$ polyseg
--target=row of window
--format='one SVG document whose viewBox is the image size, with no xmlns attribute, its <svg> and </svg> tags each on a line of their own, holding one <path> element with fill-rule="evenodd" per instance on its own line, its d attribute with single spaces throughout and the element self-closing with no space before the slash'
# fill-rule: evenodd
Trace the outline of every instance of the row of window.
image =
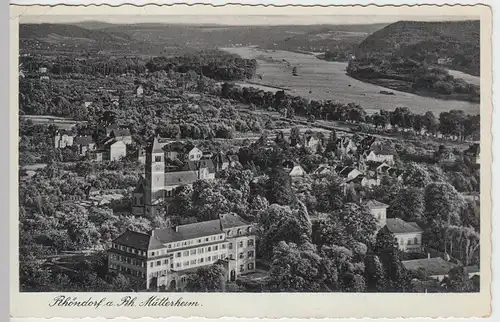
<svg viewBox="0 0 500 322">
<path fill-rule="evenodd" d="M 112 254 L 110 254 L 110 258 L 113 260 L 136 266 L 144 267 L 145 265 L 144 261 L 128 257 L 120 255 Z"/>
<path fill-rule="evenodd" d="M 251 231 L 251 226 L 250 226 L 245 229 L 240 228 L 236 230 L 236 235 L 241 235 L 246 232 L 246 233 L 250 233 Z M 232 230 L 228 230 L 227 232 L 227 236 L 231 236 L 233 235 L 233 231 Z"/>
<path fill-rule="evenodd" d="M 255 253 L 253 252 L 255 251 L 248 251 L 247 255 L 249 259 L 254 258 Z M 245 256 L 244 252 L 240 252 L 238 256 L 240 260 L 245 258 Z M 230 260 L 234 259 L 233 256 L 233 254 L 230 254 L 229 257 Z"/>
<path fill-rule="evenodd" d="M 155 251 L 151 251 L 150 254 L 152 256 L 157 256 L 165 254 L 168 252 L 168 249 L 184 247 L 187 246 L 204 243 L 212 241 L 222 240 L 224 239 L 224 235 L 220 234 L 222 235 L 216 235 L 209 237 L 200 238 L 196 240 L 191 240 L 180 242 L 174 243 L 176 244 L 169 244 L 165 247 L 168 248 L 166 249 Z"/>
<path fill-rule="evenodd" d="M 412 238 L 408 238 L 406 241 L 406 245 L 420 245 L 419 239 L 416 237 Z M 396 237 L 396 241 L 399 242 L 400 245 L 404 245 L 405 244 L 405 240 L 401 238 L 401 239 L 398 240 Z"/>
<path fill-rule="evenodd" d="M 119 265 L 115 264 L 110 264 L 109 268 L 116 270 L 116 271 L 129 274 L 133 276 L 140 277 L 145 277 L 145 273 L 141 271 L 135 270 L 127 267 L 123 267 Z"/>
<path fill-rule="evenodd" d="M 127 252 L 144 256 L 146 255 L 146 252 L 141 250 L 136 249 L 134 248 L 121 245 L 119 245 L 115 243 L 113 243 L 112 246 L 112 248 Z"/>
<path fill-rule="evenodd" d="M 250 270 L 253 270 L 254 268 L 254 263 L 248 263 L 247 267 L 249 271 Z M 245 271 L 245 267 L 244 265 L 240 265 L 240 267 L 239 272 L 241 273 Z"/>
<path fill-rule="evenodd" d="M 253 247 L 254 245 L 254 239 L 248 239 L 247 243 L 247 247 Z M 239 249 L 244 247 L 244 241 L 240 241 L 238 244 Z M 230 250 L 233 249 L 233 243 L 229 243 L 229 247 L 228 247 Z"/>
</svg>

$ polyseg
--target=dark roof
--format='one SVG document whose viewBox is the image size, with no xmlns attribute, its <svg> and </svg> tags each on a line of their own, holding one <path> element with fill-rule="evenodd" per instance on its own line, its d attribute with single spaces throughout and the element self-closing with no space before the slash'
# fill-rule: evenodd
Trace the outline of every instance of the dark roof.
<svg viewBox="0 0 500 322">
<path fill-rule="evenodd" d="M 475 156 L 479 155 L 480 151 L 480 144 L 476 143 L 471 145 L 470 146 L 465 152 L 466 154 Z"/>
<path fill-rule="evenodd" d="M 135 189 L 134 188 L 134 193 L 144 193 L 145 186 L 144 183 L 144 179 L 141 175 L 138 182 L 138 183 Z"/>
<path fill-rule="evenodd" d="M 395 233 L 406 233 L 423 232 L 422 228 L 421 228 L 414 222 L 406 222 L 403 220 L 399 218 L 388 218 L 386 222 L 387 227 L 390 232 Z"/>
<path fill-rule="evenodd" d="M 117 129 L 121 128 L 119 127 L 121 126 L 115 123 L 110 124 L 107 128 L 107 129 L 111 131 L 112 130 Z"/>
<path fill-rule="evenodd" d="M 430 276 L 441 275 L 447 275 L 451 269 L 452 269 L 458 266 L 453 263 L 446 261 L 440 257 L 430 258 L 418 259 L 414 260 L 402 261 L 402 263 L 406 269 L 414 271 L 421 270 L 425 271 L 426 274 Z"/>
<path fill-rule="evenodd" d="M 207 236 L 222 233 L 221 222 L 218 218 L 217 220 L 206 221 L 190 224 L 178 226 L 176 230 L 183 240 L 186 239 L 197 238 L 203 236 Z"/>
<path fill-rule="evenodd" d="M 369 200 L 365 202 L 365 204 L 368 208 L 372 209 L 373 208 L 381 208 L 383 207 L 386 208 L 390 206 L 386 204 L 378 201 L 376 200 Z"/>
<path fill-rule="evenodd" d="M 249 223 L 245 221 L 240 217 L 238 215 L 231 213 L 227 213 L 229 214 L 223 214 L 219 215 L 220 220 L 222 228 L 224 229 L 237 227 L 249 225 Z"/>
<path fill-rule="evenodd" d="M 364 175 L 359 175 L 345 182 L 350 183 L 355 183 L 360 184 L 365 177 Z"/>
<path fill-rule="evenodd" d="M 129 129 L 113 129 L 111 133 L 114 137 L 118 137 L 129 136 L 131 135 Z"/>
<path fill-rule="evenodd" d="M 184 152 L 185 148 L 185 144 L 184 143 L 179 141 L 174 141 L 176 142 L 171 142 L 163 146 L 163 150 L 165 151 L 172 152 L 177 152 L 181 153 Z"/>
<path fill-rule="evenodd" d="M 167 186 L 184 185 L 193 183 L 198 180 L 198 175 L 196 171 L 180 171 L 176 172 L 166 172 L 165 175 L 165 185 Z"/>
<path fill-rule="evenodd" d="M 91 136 L 76 136 L 74 140 L 74 144 L 79 145 L 88 145 L 93 143 L 93 140 Z"/>
<path fill-rule="evenodd" d="M 202 159 L 198 161 L 190 161 L 186 162 L 185 166 L 185 170 L 188 171 L 196 171 L 202 168 L 207 168 L 210 173 L 215 173 L 215 168 L 212 160 L 210 159 Z"/>
<path fill-rule="evenodd" d="M 119 236 L 112 241 L 118 244 L 142 250 L 148 250 L 150 236 L 144 233 L 137 232 L 135 231 L 127 230 Z"/>
<path fill-rule="evenodd" d="M 340 176 L 347 177 L 349 173 L 353 171 L 354 170 L 358 170 L 355 167 L 351 166 L 346 166 L 348 167 L 344 167 L 339 173 Z"/>
<path fill-rule="evenodd" d="M 368 161 L 367 163 L 366 161 L 366 166 L 367 166 L 369 170 L 377 170 L 380 166 L 388 168 L 390 168 L 391 167 L 383 162 L 373 161 Z"/>
</svg>

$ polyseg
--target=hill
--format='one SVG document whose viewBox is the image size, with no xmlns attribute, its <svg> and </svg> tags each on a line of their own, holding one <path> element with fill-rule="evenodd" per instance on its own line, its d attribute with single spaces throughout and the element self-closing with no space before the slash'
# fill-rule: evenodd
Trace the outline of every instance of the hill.
<svg viewBox="0 0 500 322">
<path fill-rule="evenodd" d="M 441 65 L 475 75 L 479 75 L 480 65 L 480 21 L 469 21 L 429 22 L 404 21 L 396 22 L 376 31 L 359 44 L 356 53 L 357 57 L 376 56 L 389 56 L 401 58 L 409 58 L 428 63 Z"/>
<path fill-rule="evenodd" d="M 99 30 L 91 30 L 80 27 L 76 25 L 66 24 L 20 24 L 19 34 L 21 39 L 55 39 L 60 38 L 83 39 L 96 42 L 109 42 L 126 41 L 130 40 L 129 36 L 123 33 L 110 33 Z"/>
</svg>

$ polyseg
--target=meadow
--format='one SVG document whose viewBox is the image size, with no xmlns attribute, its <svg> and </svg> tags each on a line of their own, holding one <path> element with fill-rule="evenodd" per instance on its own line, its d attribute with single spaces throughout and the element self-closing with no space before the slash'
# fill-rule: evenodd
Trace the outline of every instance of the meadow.
<svg viewBox="0 0 500 322">
<path fill-rule="evenodd" d="M 258 61 L 257 76 L 250 82 L 269 86 L 286 88 L 289 94 L 316 100 L 332 100 L 347 103 L 353 102 L 359 104 L 370 114 L 382 110 L 393 110 L 397 107 L 407 107 L 417 113 L 424 113 L 430 111 L 437 115 L 442 112 L 457 109 L 469 114 L 479 114 L 479 104 L 461 101 L 436 99 L 398 91 L 390 90 L 386 88 L 354 79 L 345 74 L 347 63 L 341 62 L 330 62 L 319 59 L 312 55 L 297 52 L 265 50 L 254 47 L 233 47 L 220 49 L 239 55 L 244 58 L 253 58 Z M 479 78 L 461 73 L 466 81 L 477 82 Z M 394 95 L 380 94 L 381 91 L 391 91 Z M 293 75 L 293 67 L 297 68 L 297 76 Z"/>
</svg>

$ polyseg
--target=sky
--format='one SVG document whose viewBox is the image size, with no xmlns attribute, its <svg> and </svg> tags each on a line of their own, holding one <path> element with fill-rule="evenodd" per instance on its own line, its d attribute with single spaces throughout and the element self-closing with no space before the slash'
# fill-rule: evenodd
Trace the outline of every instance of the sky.
<svg viewBox="0 0 500 322">
<path fill-rule="evenodd" d="M 305 16 L 280 16 L 276 15 L 272 16 L 252 16 L 248 15 L 242 16 L 205 15 L 187 16 L 178 15 L 162 16 L 141 15 L 129 16 L 84 16 L 77 15 L 73 16 L 21 16 L 21 23 L 73 23 L 85 21 L 99 21 L 117 24 L 152 23 L 179 24 L 208 24 L 231 25 L 293 25 L 338 24 L 358 24 L 391 23 L 402 20 L 423 21 L 464 20 L 478 19 L 474 17 L 452 16 L 454 17 L 432 16 L 383 16 L 379 15 L 363 16 L 347 16 L 319 15 L 313 16 L 309 15 Z"/>
</svg>

